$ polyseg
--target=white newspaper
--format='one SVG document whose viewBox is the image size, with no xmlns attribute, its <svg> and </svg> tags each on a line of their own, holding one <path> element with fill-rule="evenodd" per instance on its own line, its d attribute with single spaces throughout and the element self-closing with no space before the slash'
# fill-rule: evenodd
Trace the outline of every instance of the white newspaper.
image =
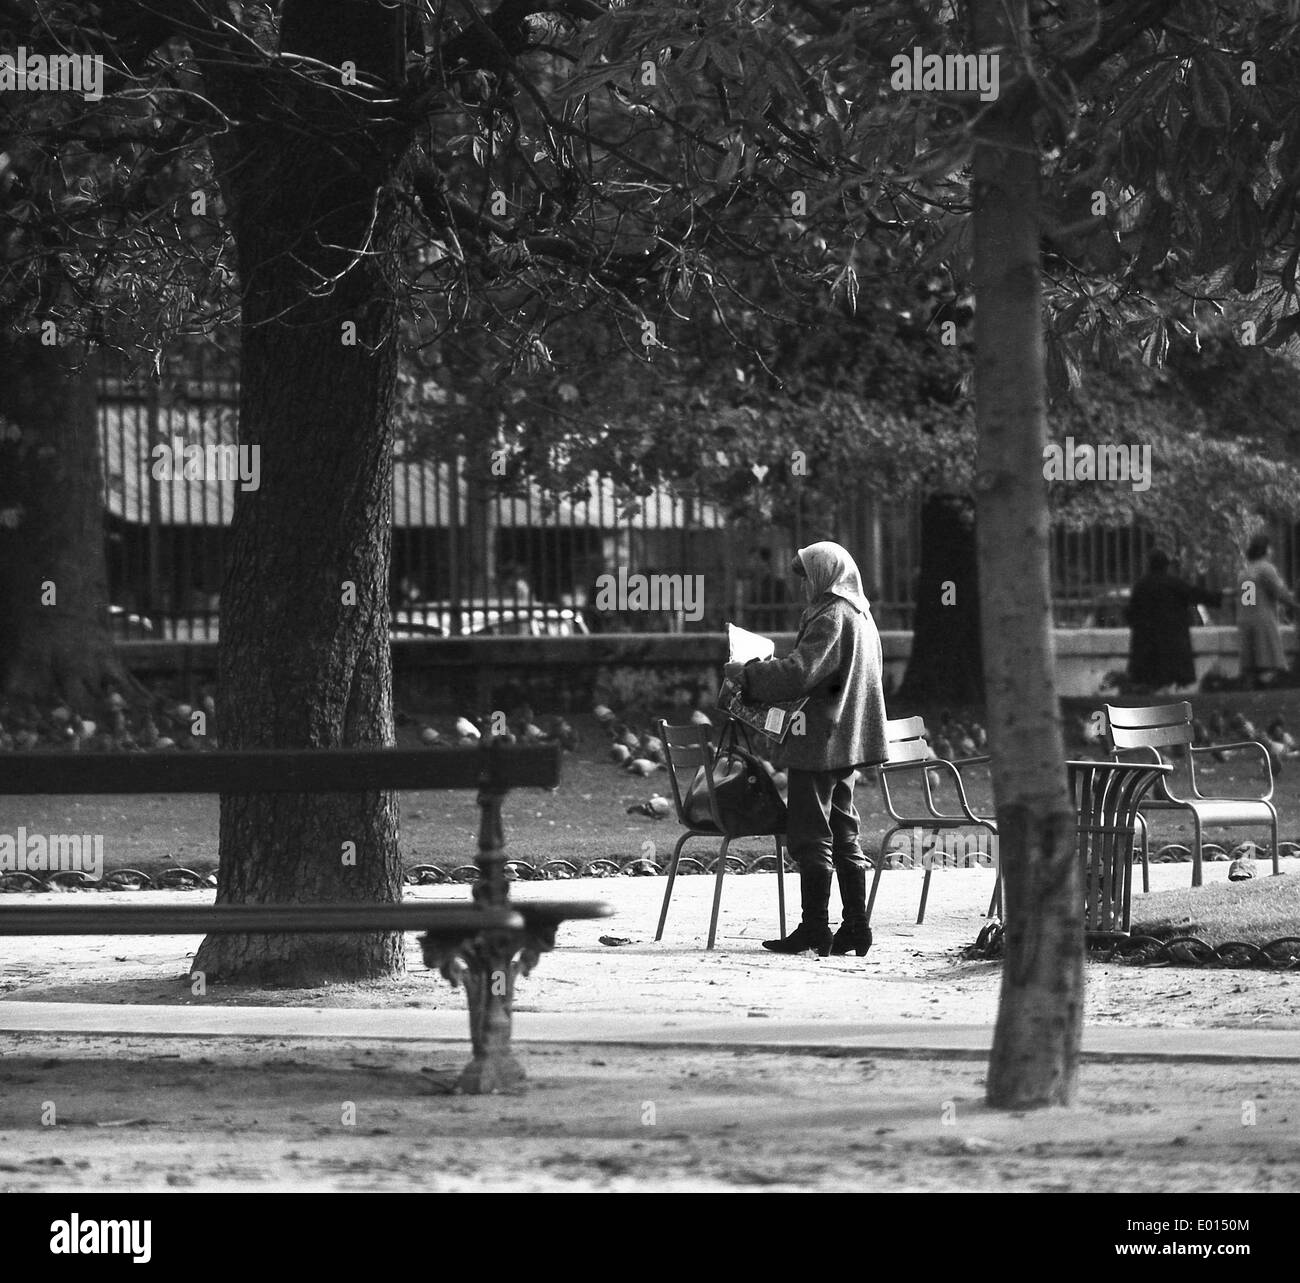
<svg viewBox="0 0 1300 1283">
<path fill-rule="evenodd" d="M 728 623 L 729 662 L 748 663 L 751 659 L 763 661 L 772 658 L 774 654 L 774 643 L 771 639 Z"/>
<path fill-rule="evenodd" d="M 769 705 L 761 703 L 747 703 L 741 699 L 738 686 L 725 680 L 720 695 L 720 704 L 729 715 L 781 742 L 788 733 L 793 715 L 805 706 L 806 698 L 787 704 Z M 761 661 L 774 658 L 774 643 L 771 639 L 728 623 L 729 661 L 747 663 L 752 659 Z"/>
</svg>

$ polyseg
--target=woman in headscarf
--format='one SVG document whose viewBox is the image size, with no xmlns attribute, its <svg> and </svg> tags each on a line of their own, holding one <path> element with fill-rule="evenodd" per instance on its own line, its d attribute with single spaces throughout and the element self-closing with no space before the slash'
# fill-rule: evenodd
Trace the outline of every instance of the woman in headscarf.
<svg viewBox="0 0 1300 1283">
<path fill-rule="evenodd" d="M 769 950 L 792 953 L 813 949 L 820 955 L 868 952 L 872 940 L 866 913 L 866 860 L 858 843 L 859 819 L 852 800 L 858 767 L 882 763 L 887 757 L 881 643 L 854 559 L 836 542 L 819 542 L 799 550 L 789 569 L 803 581 L 806 602 L 793 652 L 781 659 L 726 664 L 726 675 L 740 683 L 744 695 L 770 704 L 808 697 L 800 735 L 798 724 L 772 755 L 788 772 L 788 842 L 801 877 L 802 921 L 790 936 L 762 943 Z M 832 939 L 827 912 L 833 871 L 838 880 L 843 913 L 843 923 Z"/>
</svg>

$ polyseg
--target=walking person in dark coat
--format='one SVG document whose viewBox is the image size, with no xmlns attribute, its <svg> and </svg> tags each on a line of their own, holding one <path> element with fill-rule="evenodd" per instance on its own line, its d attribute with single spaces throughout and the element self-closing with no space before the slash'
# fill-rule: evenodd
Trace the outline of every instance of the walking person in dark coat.
<svg viewBox="0 0 1300 1283">
<path fill-rule="evenodd" d="M 1168 686 L 1187 686 L 1195 683 L 1196 677 L 1190 630 L 1191 613 L 1197 604 L 1220 606 L 1223 594 L 1200 589 L 1172 574 L 1170 559 L 1165 552 L 1156 549 L 1149 557 L 1147 571 L 1133 587 L 1127 612 L 1131 633 L 1128 676 L 1134 685 L 1154 690 Z"/>
<path fill-rule="evenodd" d="M 768 950 L 791 953 L 814 949 L 819 955 L 867 952 L 872 942 L 866 914 L 866 860 L 858 843 L 859 817 L 852 800 L 859 766 L 879 764 L 887 759 L 881 642 L 852 556 L 837 543 L 819 542 L 798 551 L 790 570 L 803 580 L 807 608 L 802 615 L 794 650 L 782 659 L 726 664 L 725 675 L 741 683 L 743 695 L 771 704 L 807 697 L 802 735 L 791 734 L 771 756 L 788 771 L 788 841 L 801 878 L 802 921 L 790 936 L 762 943 Z M 843 912 L 843 923 L 832 940 L 827 912 L 833 871 L 838 880 Z"/>
</svg>

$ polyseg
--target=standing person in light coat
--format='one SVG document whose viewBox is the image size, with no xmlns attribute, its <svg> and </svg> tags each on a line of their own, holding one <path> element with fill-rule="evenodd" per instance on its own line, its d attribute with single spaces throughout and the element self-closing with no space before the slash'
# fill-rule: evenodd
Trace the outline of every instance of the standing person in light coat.
<svg viewBox="0 0 1300 1283">
<path fill-rule="evenodd" d="M 790 570 L 803 581 L 807 609 L 803 613 L 793 652 L 781 659 L 726 664 L 725 675 L 740 683 L 744 695 L 771 704 L 807 697 L 802 735 L 791 734 L 771 756 L 788 771 L 788 841 L 801 878 L 802 921 L 790 936 L 762 943 L 771 951 L 793 953 L 813 949 L 822 957 L 829 953 L 865 955 L 872 942 L 866 914 L 866 860 L 858 843 L 859 817 L 852 800 L 858 767 L 882 763 L 887 757 L 881 643 L 854 559 L 834 542 L 819 542 L 798 551 Z M 838 879 L 843 912 L 842 926 L 832 939 L 828 911 L 832 872 Z"/>
<path fill-rule="evenodd" d="M 1277 614 L 1278 602 L 1294 609 L 1296 602 L 1270 558 L 1271 544 L 1267 535 L 1259 534 L 1251 540 L 1246 552 L 1246 562 L 1243 584 L 1251 585 L 1250 604 L 1243 603 L 1238 615 L 1241 673 L 1248 688 L 1271 686 L 1287 664 Z"/>
</svg>

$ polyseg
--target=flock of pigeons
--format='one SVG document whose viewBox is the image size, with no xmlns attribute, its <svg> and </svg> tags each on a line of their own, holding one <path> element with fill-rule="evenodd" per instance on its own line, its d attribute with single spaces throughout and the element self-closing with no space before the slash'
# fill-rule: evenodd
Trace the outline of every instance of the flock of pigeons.
<svg viewBox="0 0 1300 1283">
<path fill-rule="evenodd" d="M 29 751 L 42 747 L 103 752 L 140 749 L 159 750 L 216 747 L 220 744 L 215 734 L 215 703 L 207 694 L 195 705 L 168 699 L 145 712 L 133 711 L 122 693 L 115 691 L 105 697 L 98 720 L 82 716 L 63 703 L 44 710 L 31 706 L 3 706 L 0 722 L 0 751 Z"/>
<path fill-rule="evenodd" d="M 937 728 L 930 736 L 930 747 L 935 757 L 951 761 L 955 761 L 985 753 L 988 746 L 987 733 L 982 725 L 974 721 L 964 724 L 951 718 L 950 714 L 943 712 Z"/>
<path fill-rule="evenodd" d="M 500 738 L 508 743 L 543 744 L 559 744 L 568 751 L 575 750 L 579 742 L 577 733 L 568 721 L 557 715 L 538 717 L 529 705 L 518 706 L 509 716 L 499 712 L 483 716 L 476 721 L 460 715 L 454 724 L 454 746 L 471 747 L 481 742 L 484 736 Z M 453 742 L 445 738 L 431 723 L 419 722 L 418 731 L 422 743 L 430 746 Z"/>
<path fill-rule="evenodd" d="M 0 721 L 0 751 L 28 751 L 42 744 L 108 751 L 139 748 L 154 749 L 217 747 L 214 703 L 209 695 L 194 705 L 170 700 L 149 713 L 133 715 L 122 695 L 108 695 L 100 722 L 82 717 L 61 704 L 40 715 L 33 708 L 27 716 L 10 705 Z M 418 722 L 419 739 L 427 745 L 473 746 L 485 737 L 500 736 L 508 742 L 557 743 L 570 752 L 579 746 L 579 734 L 562 715 L 539 716 L 525 703 L 508 715 L 498 712 L 475 719 L 459 716 L 449 737 L 427 722 Z M 1262 731 L 1243 714 L 1214 711 L 1193 721 L 1194 746 L 1211 748 L 1233 742 L 1258 741 L 1267 749 L 1274 773 L 1280 772 L 1286 759 L 1300 756 L 1300 743 L 1278 715 Z M 597 703 L 592 713 L 609 738 L 608 759 L 632 777 L 648 778 L 667 766 L 664 746 L 657 736 L 621 720 L 609 706 Z M 955 761 L 988 752 L 988 736 L 979 722 L 955 720 L 945 711 L 928 737 L 934 757 Z M 1077 740 L 1088 746 L 1105 747 L 1106 733 L 1096 717 L 1081 717 L 1075 726 Z M 653 814 L 670 814 L 672 805 L 657 794 L 642 806 Z M 715 723 L 706 712 L 697 709 L 690 714 L 690 722 L 712 729 Z M 778 786 L 785 790 L 785 774 L 774 770 Z M 1227 753 L 1213 752 L 1214 760 L 1226 761 Z M 399 714 L 399 725 L 411 720 Z"/>
<path fill-rule="evenodd" d="M 1195 747 L 1210 747 L 1244 741 L 1257 741 L 1267 749 L 1274 774 L 1280 772 L 1285 758 L 1300 756 L 1300 742 L 1287 731 L 1283 718 L 1275 717 L 1262 735 L 1254 723 L 1241 713 L 1226 715 L 1218 710 L 1193 723 Z M 667 766 L 662 743 L 658 737 L 621 721 L 609 707 L 598 704 L 592 712 L 609 737 L 609 760 L 628 774 L 644 778 Z M 956 761 L 988 753 L 988 735 L 980 722 L 955 720 L 947 711 L 942 713 L 935 729 L 928 736 L 931 753 L 935 758 Z M 673 813 L 672 800 L 657 793 L 644 802 L 627 807 L 629 813 L 665 818 Z M 1094 718 L 1080 718 L 1077 727 L 1078 736 L 1086 745 L 1103 746 L 1107 737 Z M 696 709 L 690 721 L 711 728 L 714 721 L 705 713 Z M 783 795 L 786 788 L 786 775 L 768 764 Z M 1215 761 L 1227 761 L 1227 752 L 1212 752 Z"/>
<path fill-rule="evenodd" d="M 668 765 L 662 739 L 648 732 L 639 731 L 619 719 L 607 705 L 599 704 L 593 710 L 593 715 L 609 736 L 609 760 L 632 776 L 645 779 Z M 637 803 L 627 808 L 628 814 L 644 814 L 656 819 L 667 818 L 674 810 L 674 801 L 660 793 L 655 793 L 645 802 Z M 690 723 L 713 729 L 712 719 L 700 709 L 691 713 Z"/>
</svg>

